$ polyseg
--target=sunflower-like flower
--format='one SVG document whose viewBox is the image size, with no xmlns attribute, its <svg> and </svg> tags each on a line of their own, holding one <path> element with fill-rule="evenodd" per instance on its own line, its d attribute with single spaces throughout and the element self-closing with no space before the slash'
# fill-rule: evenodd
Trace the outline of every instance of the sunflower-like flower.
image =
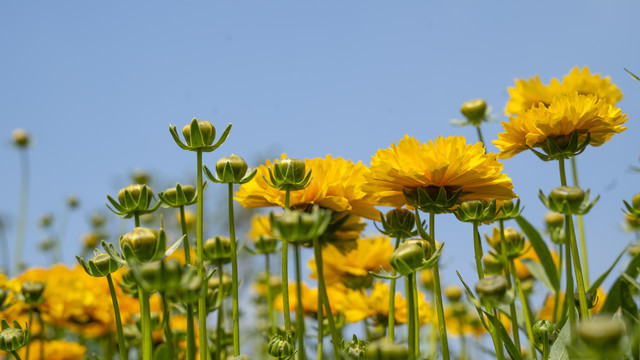
<svg viewBox="0 0 640 360">
<path fill-rule="evenodd" d="M 342 253 L 336 246 L 329 244 L 322 249 L 323 269 L 325 282 L 329 284 L 342 283 L 351 288 L 360 288 L 370 286 L 373 280 L 370 271 L 378 272 L 381 267 L 387 271 L 391 270 L 389 259 L 394 250 L 390 238 L 383 236 L 377 236 L 373 237 L 356 239 L 356 247 L 352 250 L 346 253 Z M 317 271 L 315 259 L 311 259 L 308 264 L 312 272 L 310 277 L 317 280 Z"/>
<path fill-rule="evenodd" d="M 305 159 L 305 168 L 312 171 L 312 180 L 305 189 L 290 192 L 290 206 L 297 208 L 305 208 L 309 205 L 314 204 L 340 212 L 348 211 L 354 214 L 375 220 L 379 220 L 380 214 L 374 207 L 375 203 L 372 196 L 363 192 L 361 188 L 365 181 L 364 175 L 368 168 L 360 162 L 356 163 L 342 158 L 333 158 L 330 154 L 325 158 Z M 253 208 L 275 206 L 285 207 L 285 192 L 269 186 L 265 179 L 269 178 L 268 168 L 274 164 L 268 160 L 266 164 L 257 167 L 257 176 L 251 181 L 240 186 L 235 198 L 244 208 Z M 287 158 L 284 153 L 282 159 Z"/>
<path fill-rule="evenodd" d="M 352 323 L 356 323 L 368 318 L 378 323 L 387 324 L 389 313 L 389 284 L 381 282 L 375 282 L 369 294 L 361 290 L 347 290 L 344 301 L 338 307 L 341 313 L 345 314 L 345 321 Z M 395 309 L 394 316 L 396 324 L 402 324 L 407 323 L 408 312 L 406 299 L 402 297 L 401 293 L 397 292 L 395 296 Z M 432 306 L 424 300 L 424 297 L 419 291 L 418 296 L 419 318 L 420 326 L 433 321 L 434 317 Z"/>
<path fill-rule="evenodd" d="M 613 106 L 624 96 L 613 82 L 612 84 L 609 76 L 601 78 L 599 74 L 591 75 L 588 67 L 583 67 L 582 70 L 577 66 L 570 71 L 570 73 L 564 76 L 560 88 L 561 92 L 566 94 L 574 92 L 584 95 L 596 95 L 598 98 L 603 99 Z"/>
<path fill-rule="evenodd" d="M 539 104 L 515 117 L 510 117 L 509 122 L 502 122 L 505 132 L 498 134 L 498 139 L 492 143 L 502 151 L 498 154 L 500 158 L 509 158 L 525 150 L 540 147 L 547 153 L 547 139 L 551 139 L 561 147 L 568 144 L 573 133 L 577 131 L 579 144 L 583 142 L 590 136 L 590 145 L 599 146 L 610 139 L 615 134 L 627 130 L 623 125 L 628 119 L 628 115 L 622 113 L 620 109 L 612 106 L 605 100 L 593 95 L 581 95 L 576 92 L 569 95 L 556 98 L 548 107 Z"/>
<path fill-rule="evenodd" d="M 515 87 L 508 89 L 510 97 L 505 109 L 505 113 L 509 115 L 520 113 L 529 109 L 534 105 L 542 103 L 546 106 L 550 104 L 554 97 L 560 93 L 560 85 L 556 79 L 553 79 L 550 85 L 544 85 L 537 74 L 535 78 L 531 78 L 527 80 L 519 79 L 515 81 Z"/>
<path fill-rule="evenodd" d="M 391 148 L 378 150 L 372 160 L 369 172 L 366 176 L 368 182 L 363 186 L 363 190 L 378 199 L 378 204 L 399 208 L 407 204 L 404 193 L 409 192 L 413 193 L 420 189 L 437 194 L 439 189 L 445 189 L 447 194 L 460 192 L 459 201 L 474 200 L 484 200 L 489 202 L 493 199 L 508 200 L 516 197 L 511 180 L 507 175 L 501 172 L 503 165 L 497 161 L 497 154 L 486 154 L 482 143 L 466 144 L 464 136 L 440 138 L 423 143 L 407 135 L 397 143 L 392 144 Z"/>
</svg>

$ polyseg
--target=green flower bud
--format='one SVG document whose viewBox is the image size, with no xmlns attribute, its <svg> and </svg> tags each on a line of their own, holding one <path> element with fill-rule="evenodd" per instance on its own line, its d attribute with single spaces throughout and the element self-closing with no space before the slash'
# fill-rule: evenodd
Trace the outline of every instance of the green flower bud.
<svg viewBox="0 0 640 360">
<path fill-rule="evenodd" d="M 454 213 L 459 220 L 465 222 L 486 222 L 491 221 L 497 216 L 496 202 L 494 198 L 491 203 L 481 200 L 471 200 L 462 202 L 455 208 Z"/>
<path fill-rule="evenodd" d="M 79 198 L 75 195 L 69 195 L 67 198 L 67 205 L 70 209 L 74 209 L 78 207 L 79 205 Z"/>
<path fill-rule="evenodd" d="M 594 308 L 597 304 L 599 299 L 598 300 L 597 294 L 588 292 L 586 292 L 585 295 L 588 309 L 590 309 Z M 579 298 L 579 294 L 576 290 L 576 292 L 574 292 L 574 301 L 576 305 L 576 307 L 580 307 Z"/>
<path fill-rule="evenodd" d="M 562 227 L 564 222 L 564 215 L 556 212 L 549 212 L 545 215 L 544 219 L 547 229 L 552 229 Z"/>
<path fill-rule="evenodd" d="M 544 343 L 544 340 L 552 334 L 554 330 L 554 324 L 547 320 L 538 320 L 533 326 L 533 333 L 536 343 Z"/>
<path fill-rule="evenodd" d="M 151 261 L 157 254 L 160 241 L 160 237 L 158 232 L 149 228 L 141 227 L 137 227 L 132 231 L 121 236 L 120 241 L 120 247 L 124 249 L 125 244 L 126 245 L 130 246 L 138 260 L 141 262 Z"/>
<path fill-rule="evenodd" d="M 150 213 L 156 210 L 161 205 L 158 203 L 152 207 L 150 202 L 153 198 L 153 191 L 146 185 L 136 184 L 132 184 L 120 190 L 117 197 L 118 201 L 114 200 L 109 194 L 107 197 L 113 208 L 109 207 L 109 209 L 118 215 L 125 218 L 129 218 L 135 215 L 141 215 Z"/>
<path fill-rule="evenodd" d="M 200 130 L 204 144 L 204 145 L 208 146 L 212 145 L 215 138 L 216 132 L 215 127 L 210 122 L 206 121 L 197 120 L 197 124 Z M 182 130 L 182 133 L 185 139 L 185 141 L 188 146 L 192 146 L 191 138 L 192 132 L 191 123 L 184 126 Z"/>
<path fill-rule="evenodd" d="M 13 352 L 26 345 L 29 335 L 28 329 L 23 330 L 17 321 L 13 320 L 13 327 L 9 327 L 9 325 L 5 319 L 2 319 L 1 326 L 2 330 L 0 333 L 0 350 L 7 352 Z"/>
<path fill-rule="evenodd" d="M 477 282 L 475 288 L 480 297 L 486 299 L 492 300 L 499 301 L 503 298 L 506 293 L 507 289 L 507 282 L 505 277 L 501 275 L 493 276 L 482 279 Z"/>
<path fill-rule="evenodd" d="M 47 228 L 50 227 L 53 222 L 53 215 L 49 213 L 42 215 L 39 220 L 39 226 L 43 228 Z"/>
<path fill-rule="evenodd" d="M 31 306 L 36 306 L 41 304 L 45 300 L 43 295 L 45 288 L 45 284 L 41 282 L 29 281 L 25 281 L 22 285 L 21 291 L 23 299 L 25 303 Z"/>
<path fill-rule="evenodd" d="M 105 216 L 103 214 L 97 213 L 93 213 L 90 217 L 90 222 L 92 227 L 97 228 L 101 227 L 105 224 L 107 220 Z"/>
<path fill-rule="evenodd" d="M 380 232 L 392 238 L 401 238 L 405 239 L 417 235 L 417 231 L 415 229 L 415 215 L 407 209 L 402 208 L 400 209 L 396 209 L 390 210 L 384 217 L 381 213 L 381 223 L 383 228 Z"/>
<path fill-rule="evenodd" d="M 569 205 L 572 211 L 578 211 L 585 198 L 585 192 L 581 189 L 577 187 L 573 186 L 561 186 L 553 189 L 550 194 L 550 197 L 554 202 L 559 203 L 567 202 Z"/>
<path fill-rule="evenodd" d="M 278 359 L 285 359 L 290 357 L 294 354 L 295 348 L 292 340 L 290 335 L 285 336 L 277 334 L 272 337 L 267 346 L 267 351 L 269 355 Z"/>
<path fill-rule="evenodd" d="M 189 205 L 194 203 L 196 199 L 196 190 L 194 186 L 190 185 L 183 185 L 177 184 L 175 187 L 169 188 L 162 192 L 160 197 L 163 201 L 163 202 L 169 206 L 176 207 L 182 206 Z"/>
<path fill-rule="evenodd" d="M 239 156 L 233 154 L 230 156 L 224 157 L 218 160 L 216 164 L 216 172 L 219 178 L 225 182 L 232 182 L 236 183 L 240 181 L 245 175 L 248 169 L 248 166 L 245 160 Z M 232 181 L 224 181 L 228 179 Z M 227 171 L 224 170 L 228 167 Z M 231 172 L 229 175 L 229 169 Z"/>
<path fill-rule="evenodd" d="M 414 272 L 423 264 L 424 258 L 424 252 L 420 246 L 413 244 L 401 244 L 390 257 L 390 262 L 393 268 L 404 276 L 406 276 Z"/>
<path fill-rule="evenodd" d="M 277 247 L 277 240 L 274 236 L 268 235 L 261 235 L 253 242 L 257 252 L 261 254 L 265 254 L 274 253 Z"/>
<path fill-rule="evenodd" d="M 139 269 L 143 287 L 146 291 L 151 292 L 155 290 L 162 292 L 166 292 L 168 290 L 173 291 L 179 288 L 181 277 L 181 267 L 177 259 L 168 259 L 167 261 L 163 260 L 143 263 Z"/>
<path fill-rule="evenodd" d="M 430 243 L 426 240 L 418 238 L 414 239 L 410 239 L 405 241 L 405 244 L 411 244 L 419 246 L 423 251 L 424 253 L 424 259 L 426 260 L 430 258 L 433 254 L 433 250 Z"/>
<path fill-rule="evenodd" d="M 147 202 L 150 202 L 153 197 L 153 192 L 150 188 L 145 185 L 137 184 L 132 184 L 120 190 L 117 197 L 120 204 L 125 205 L 126 201 L 126 193 L 128 192 L 131 196 L 134 202 L 139 203 L 143 187 L 147 187 L 146 195 L 147 197 Z"/>
<path fill-rule="evenodd" d="M 342 343 L 342 352 L 345 359 L 352 360 L 357 360 L 366 359 L 366 353 L 367 341 L 362 339 L 358 339 L 354 333 L 352 340 L 346 343 L 343 338 Z"/>
<path fill-rule="evenodd" d="M 462 193 L 462 189 L 456 189 L 449 187 L 442 187 L 434 185 L 427 186 L 419 187 L 415 190 L 416 191 L 403 189 L 403 195 L 408 206 L 415 207 L 424 212 L 440 214 L 441 213 L 450 213 L 457 204 Z"/>
<path fill-rule="evenodd" d="M 305 164 L 304 160 L 288 158 L 286 158 L 274 163 L 273 166 L 268 168 L 270 180 L 266 182 L 272 187 L 282 190 L 288 190 L 292 191 L 304 189 L 309 183 L 311 179 L 311 171 L 306 172 Z"/>
<path fill-rule="evenodd" d="M 18 128 L 19 129 L 15 129 L 12 133 L 12 140 L 14 145 L 19 148 L 26 148 L 31 143 L 31 139 L 30 135 L 26 132 L 26 130 Z"/>
<path fill-rule="evenodd" d="M 486 119 L 486 113 L 487 105 L 485 100 L 481 99 L 475 99 L 464 102 L 460 109 L 461 113 L 465 116 L 470 123 L 475 126 L 479 126 L 482 121 Z"/>
<path fill-rule="evenodd" d="M 625 333 L 625 329 L 624 324 L 620 321 L 608 316 L 595 316 L 590 319 L 584 320 L 578 325 L 577 332 L 580 339 L 591 349 L 601 354 L 605 354 L 616 350 L 620 341 Z"/>
<path fill-rule="evenodd" d="M 219 276 L 212 276 L 208 281 L 208 288 L 214 290 L 218 290 L 222 289 L 223 293 L 226 294 L 230 293 L 232 286 L 232 279 L 228 274 L 224 273 L 221 281 Z"/>
<path fill-rule="evenodd" d="M 91 249 L 96 247 L 99 241 L 103 239 L 101 235 L 94 232 L 90 232 L 83 234 L 81 237 L 81 242 L 84 248 L 89 249 Z"/>
<path fill-rule="evenodd" d="M 626 223 L 631 230 L 639 230 L 640 228 L 640 217 L 633 216 L 626 213 L 625 218 Z"/>
<path fill-rule="evenodd" d="M 636 194 L 632 197 L 632 207 L 635 209 L 640 211 L 640 193 Z"/>
<path fill-rule="evenodd" d="M 143 169 L 135 169 L 131 174 L 131 180 L 136 184 L 146 184 L 150 182 L 151 178 L 151 176 L 149 172 Z"/>
<path fill-rule="evenodd" d="M 393 343 L 392 341 L 385 337 L 379 340 L 373 342 L 368 345 L 366 350 L 367 356 L 365 357 L 369 360 L 404 360 L 408 358 L 408 349 L 403 345 Z"/>
<path fill-rule="evenodd" d="M 462 302 L 457 301 L 449 305 L 451 308 L 451 313 L 455 318 L 464 319 L 468 314 L 466 305 Z"/>
<path fill-rule="evenodd" d="M 304 179 L 306 172 L 306 168 L 304 160 L 291 158 L 286 158 L 279 161 L 274 164 L 274 168 L 278 171 L 283 174 L 294 183 L 300 182 Z"/>
<path fill-rule="evenodd" d="M 304 243 L 322 235 L 327 228 L 331 219 L 331 210 L 320 209 L 316 204 L 310 213 L 298 210 L 290 210 L 286 209 L 282 215 L 277 217 L 271 214 L 271 227 L 275 236 L 280 239 L 298 243 Z"/>
<path fill-rule="evenodd" d="M 462 290 L 459 286 L 454 285 L 450 285 L 445 287 L 444 291 L 445 295 L 450 302 L 457 302 L 461 299 L 462 295 L 463 295 Z"/>
<path fill-rule="evenodd" d="M 493 275 L 502 274 L 503 268 L 503 264 L 500 259 L 499 259 L 492 253 L 487 253 L 482 257 L 482 261 L 485 271 L 489 275 Z"/>
<path fill-rule="evenodd" d="M 231 241 L 229 237 L 223 236 L 216 236 L 206 240 L 203 246 L 203 251 L 204 257 L 209 263 L 214 264 L 222 264 L 227 263 L 231 261 Z"/>
<path fill-rule="evenodd" d="M 96 249 L 92 258 L 85 262 L 83 258 L 76 256 L 76 259 L 88 274 L 95 277 L 102 277 L 112 273 L 118 270 L 122 265 L 117 262 L 106 253 L 101 253 Z"/>
</svg>

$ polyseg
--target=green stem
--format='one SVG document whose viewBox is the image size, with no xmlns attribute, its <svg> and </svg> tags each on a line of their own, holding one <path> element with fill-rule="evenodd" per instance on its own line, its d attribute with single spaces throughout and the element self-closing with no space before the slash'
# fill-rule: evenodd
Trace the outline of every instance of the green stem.
<svg viewBox="0 0 640 360">
<path fill-rule="evenodd" d="M 203 211 L 203 202 L 204 204 L 203 189 L 202 162 L 202 151 L 198 149 L 197 154 L 197 237 L 196 241 L 197 259 L 197 272 L 203 283 L 205 283 L 205 269 L 203 259 L 203 220 L 204 216 Z M 206 298 L 206 292 L 202 291 L 198 301 L 199 334 L 200 354 L 200 360 L 208 360 L 208 349 L 207 334 L 206 319 L 207 315 Z"/>
<path fill-rule="evenodd" d="M 229 226 L 230 232 L 231 252 L 232 274 L 233 309 L 233 332 L 234 354 L 234 358 L 240 355 L 240 336 L 239 316 L 238 275 L 237 252 L 237 247 L 235 231 L 233 201 L 233 183 L 229 183 L 228 190 Z"/>
<path fill-rule="evenodd" d="M 116 323 L 116 327 L 118 340 L 119 351 L 121 360 L 127 360 L 128 356 L 125 345 L 124 340 L 122 324 L 120 313 L 119 306 L 115 289 L 113 283 L 112 278 L 110 273 L 106 275 L 109 287 L 113 305 Z"/>
<path fill-rule="evenodd" d="M 224 299 L 223 288 L 223 265 L 221 261 L 218 265 L 218 286 L 216 302 L 219 306 L 217 310 L 218 312 L 216 331 L 215 343 L 216 347 L 216 356 L 218 360 L 222 360 L 222 342 L 224 333 L 223 330 L 224 310 L 223 303 Z"/>
<path fill-rule="evenodd" d="M 323 273 L 323 267 L 322 252 L 320 247 L 318 238 L 316 236 L 313 241 L 314 252 L 318 277 L 318 283 L 319 291 L 321 295 L 324 308 L 326 312 L 330 330 L 335 359 L 337 360 L 341 359 L 340 347 L 341 343 L 341 337 L 337 331 L 334 320 L 329 300 L 326 289 Z"/>
<path fill-rule="evenodd" d="M 33 306 L 29 306 L 28 313 L 28 324 L 27 328 L 30 329 L 32 328 Z M 26 346 L 26 352 L 25 359 L 28 360 L 29 358 L 30 347 L 31 339 L 28 339 Z"/>
<path fill-rule="evenodd" d="M 39 323 L 40 321 L 40 360 L 44 360 L 44 354 L 46 342 L 46 340 L 45 325 L 40 312 L 37 312 Z"/>
<path fill-rule="evenodd" d="M 415 330 L 416 328 L 415 334 L 416 354 L 416 358 L 420 357 L 420 336 L 419 307 L 418 296 L 417 277 L 414 272 L 412 278 L 413 285 L 412 286 L 414 290 L 413 292 L 414 302 L 414 307 L 415 309 L 414 316 Z"/>
<path fill-rule="evenodd" d="M 16 235 L 15 255 L 14 260 L 14 273 L 18 274 L 21 270 L 23 266 L 22 255 L 24 245 L 24 241 L 26 229 L 26 223 L 28 211 L 29 183 L 30 183 L 29 174 L 30 174 L 29 167 L 29 161 L 27 151 L 23 149 L 18 151 L 21 155 L 21 179 L 19 213 Z"/>
<path fill-rule="evenodd" d="M 556 291 L 554 295 L 555 299 L 553 316 L 552 321 L 555 324 L 557 324 L 557 321 L 560 316 L 561 309 L 560 302 L 560 291 Z M 562 276 L 563 262 L 563 244 L 558 244 L 559 263 L 558 266 L 558 276 L 559 280 Z"/>
<path fill-rule="evenodd" d="M 165 294 L 160 294 L 162 300 L 163 314 L 163 320 L 165 327 L 165 333 L 166 343 L 168 347 L 168 351 L 171 357 L 175 359 L 176 357 L 174 346 L 173 335 L 170 324 L 170 315 L 169 306 Z"/>
<path fill-rule="evenodd" d="M 323 314 L 324 316 L 322 297 L 319 290 L 317 296 L 317 309 L 318 307 L 317 316 L 318 335 L 317 354 L 317 360 L 323 359 L 323 349 L 324 333 Z"/>
<path fill-rule="evenodd" d="M 483 145 L 485 145 L 482 134 L 480 126 L 475 126 L 479 140 Z M 486 150 L 485 151 L 486 153 Z"/>
<path fill-rule="evenodd" d="M 516 271 L 514 260 L 510 258 L 510 267 L 514 278 L 515 286 L 518 292 L 519 297 L 522 305 L 524 315 L 526 330 L 529 342 L 531 349 L 531 355 L 536 353 L 535 343 L 532 330 L 533 323 L 531 317 L 530 318 L 531 313 L 529 309 L 528 302 L 526 297 L 522 289 L 520 281 Z"/>
<path fill-rule="evenodd" d="M 459 326 L 460 330 L 460 342 L 461 352 L 460 359 L 462 360 L 466 360 L 467 358 L 467 347 L 466 338 L 463 331 L 464 327 L 464 322 L 462 318 L 458 317 Z"/>
<path fill-rule="evenodd" d="M 567 242 L 565 249 L 565 258 L 566 280 L 565 300 L 563 306 L 563 307 L 567 307 L 568 314 L 570 323 L 571 333 L 575 335 L 576 327 L 575 309 L 573 277 L 571 265 L 571 249 L 569 245 L 568 234 L 565 235 Z M 565 216 L 565 223 L 567 218 L 569 216 Z M 564 225 L 568 228 L 567 224 Z"/>
<path fill-rule="evenodd" d="M 290 334 L 291 330 L 291 324 L 289 304 L 288 274 L 288 239 L 282 239 L 283 243 L 282 248 L 282 288 L 283 304 L 283 308 L 285 327 L 285 332 Z M 285 204 L 284 209 L 285 211 L 289 209 L 290 195 L 290 190 L 286 188 L 285 193 Z"/>
<path fill-rule="evenodd" d="M 153 353 L 152 334 L 151 321 L 149 299 L 149 294 L 144 291 L 140 285 L 138 285 L 138 289 L 140 308 L 141 319 L 142 337 L 142 360 L 151 360 Z"/>
<path fill-rule="evenodd" d="M 444 313 L 442 293 L 441 289 L 439 271 L 439 261 L 436 261 L 436 265 L 432 267 L 434 282 L 434 291 L 436 303 L 440 338 L 443 358 L 445 360 L 449 360 L 450 358 Z M 435 213 L 431 211 L 429 223 L 430 237 L 430 241 L 432 249 L 436 250 L 435 233 L 434 229 L 435 223 Z M 416 218 L 416 223 L 420 222 L 418 215 Z M 418 210 L 416 208 L 416 214 L 418 214 Z"/>
<path fill-rule="evenodd" d="M 21 360 L 21 359 L 17 352 L 15 351 L 13 351 L 11 352 L 13 356 L 14 356 L 16 360 Z"/>
<path fill-rule="evenodd" d="M 543 360 L 549 360 L 550 352 L 550 341 L 548 336 L 545 336 L 543 342 L 543 356 L 542 354 Z"/>
<path fill-rule="evenodd" d="M 300 245 L 296 243 L 294 246 L 295 254 L 296 289 L 297 302 L 296 313 L 296 336 L 298 339 L 298 358 L 302 360 L 305 358 L 304 338 L 305 333 L 304 320 L 304 316 L 302 300 L 302 280 L 301 275 L 300 252 Z"/>
<path fill-rule="evenodd" d="M 507 288 L 512 289 L 511 273 L 510 264 L 509 260 L 510 260 L 508 252 L 506 246 L 506 240 L 504 234 L 504 220 L 499 220 L 500 236 L 501 252 L 505 277 L 507 281 Z M 518 325 L 516 309 L 515 304 L 515 299 L 512 299 L 509 304 L 512 324 L 512 334 L 514 338 L 514 344 L 517 349 L 521 349 Z M 517 277 L 514 268 L 514 278 Z"/>
<path fill-rule="evenodd" d="M 140 217 L 138 213 L 135 213 L 134 216 L 134 223 L 135 227 L 140 227 Z"/>
<path fill-rule="evenodd" d="M 405 283 L 407 286 L 406 292 L 408 315 L 407 319 L 408 325 L 408 340 L 409 360 L 416 360 L 416 339 L 415 335 L 416 331 L 415 324 L 415 309 L 416 307 L 414 302 L 415 296 L 414 298 L 413 278 L 416 273 L 412 273 L 407 276 L 407 280 Z"/>
<path fill-rule="evenodd" d="M 192 303 L 187 303 L 186 307 L 187 309 L 187 337 L 186 360 L 195 360 L 196 354 L 195 340 L 195 336 L 194 311 Z M 181 226 L 183 237 L 184 235 L 183 241 L 184 249 L 185 263 L 192 264 L 191 259 L 190 247 L 188 237 L 188 233 L 186 221 L 185 212 L 184 206 L 180 206 L 180 212 Z"/>
<path fill-rule="evenodd" d="M 482 245 L 478 229 L 478 222 L 474 220 L 473 225 L 473 231 L 474 245 L 475 257 L 477 272 L 479 280 L 481 280 L 485 277 L 483 268 L 482 261 L 483 252 Z"/>
<path fill-rule="evenodd" d="M 265 263 L 266 285 L 266 294 L 267 308 L 270 327 L 272 334 L 275 333 L 274 309 L 273 308 L 273 298 L 270 279 L 271 278 L 270 273 L 270 258 L 269 253 L 265 253 Z"/>
<path fill-rule="evenodd" d="M 395 309 L 395 296 L 396 280 L 395 278 L 396 274 L 396 270 L 392 268 L 392 278 L 390 281 L 389 304 L 388 327 L 388 337 L 392 342 L 395 341 Z M 402 241 L 402 239 L 398 237 L 396 240 L 394 250 L 398 248 L 399 245 Z"/>
<path fill-rule="evenodd" d="M 589 288 L 589 276 L 587 256 L 586 243 L 586 237 L 584 223 L 582 215 L 577 215 L 579 236 L 580 236 L 580 245 L 582 261 L 582 265 L 584 270 L 585 287 Z M 575 157 L 571 157 L 571 163 L 573 178 L 574 186 L 579 187 L 577 169 L 577 165 Z"/>
</svg>

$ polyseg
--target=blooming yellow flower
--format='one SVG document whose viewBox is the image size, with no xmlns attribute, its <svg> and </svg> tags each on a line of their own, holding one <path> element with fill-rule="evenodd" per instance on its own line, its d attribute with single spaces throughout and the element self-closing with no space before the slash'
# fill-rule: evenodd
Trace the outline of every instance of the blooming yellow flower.
<svg viewBox="0 0 640 360">
<path fill-rule="evenodd" d="M 510 97 L 505 109 L 505 113 L 509 115 L 520 113 L 529 109 L 533 106 L 542 103 L 546 106 L 550 104 L 554 97 L 560 93 L 560 86 L 557 80 L 551 82 L 551 85 L 544 85 L 541 81 L 538 75 L 527 80 L 521 79 L 516 80 L 514 88 L 508 88 L 508 90 Z"/>
<path fill-rule="evenodd" d="M 378 272 L 381 267 L 387 271 L 391 270 L 389 259 L 394 250 L 390 238 L 383 236 L 376 236 L 374 237 L 357 239 L 355 248 L 349 252 L 343 253 L 336 246 L 329 244 L 322 249 L 324 279 L 327 284 L 342 283 L 352 288 L 360 288 L 360 285 L 366 286 L 371 284 L 372 278 L 368 271 Z M 312 272 L 310 277 L 317 280 L 315 257 L 309 261 L 308 265 Z"/>
<path fill-rule="evenodd" d="M 492 143 L 501 150 L 499 158 L 509 158 L 525 150 L 536 147 L 545 147 L 547 138 L 551 138 L 559 144 L 566 144 L 574 131 L 578 131 L 579 141 L 584 141 L 588 132 L 591 136 L 590 145 L 599 146 L 610 139 L 615 134 L 627 129 L 622 125 L 628 120 L 628 116 L 602 99 L 598 99 L 595 95 L 581 95 L 575 93 L 557 98 L 547 107 L 541 105 L 535 106 L 515 117 L 510 117 L 509 122 L 501 122 L 506 132 L 498 134 L 498 139 Z"/>
<path fill-rule="evenodd" d="M 354 214 L 375 220 L 380 218 L 379 212 L 374 208 L 375 202 L 371 196 L 363 192 L 361 188 L 365 181 L 364 174 L 368 168 L 360 162 L 356 163 L 342 158 L 333 158 L 330 154 L 325 158 L 305 159 L 306 170 L 312 170 L 312 179 L 308 187 L 302 190 L 290 192 L 290 206 L 300 208 L 304 208 L 310 204 L 317 204 L 322 207 L 331 209 L 337 212 L 349 211 Z M 266 164 L 257 167 L 257 176 L 251 181 L 240 186 L 235 198 L 244 208 L 252 208 L 274 206 L 284 207 L 285 197 L 285 192 L 271 187 L 267 183 L 265 179 L 269 179 L 268 168 L 273 164 L 268 159 Z M 281 158 L 287 158 L 284 153 Z"/>
<path fill-rule="evenodd" d="M 257 214 L 252 217 L 251 222 L 250 228 L 246 236 L 250 239 L 256 240 L 260 238 L 260 236 L 274 236 L 271 227 L 270 216 L 268 215 Z"/>
<path fill-rule="evenodd" d="M 317 302 L 318 294 L 318 289 L 316 288 L 311 289 L 305 283 L 301 283 L 301 297 L 304 316 L 316 317 L 318 310 Z M 327 295 L 330 302 L 332 314 L 337 314 L 341 312 L 342 305 L 345 300 L 345 287 L 338 285 L 327 286 Z M 289 292 L 289 311 L 296 312 L 298 303 L 297 290 L 297 284 L 290 282 L 288 290 Z M 284 310 L 282 294 L 279 294 L 274 301 L 274 306 L 279 312 Z M 326 315 L 326 310 L 322 312 Z"/>
<path fill-rule="evenodd" d="M 86 347 L 74 342 L 69 342 L 62 340 L 51 340 L 44 343 L 44 360 L 83 360 L 86 353 Z M 31 357 L 40 359 L 39 355 L 41 350 L 42 341 L 38 340 L 33 340 L 30 345 L 30 354 L 34 357 Z M 18 352 L 23 360 L 26 356 L 26 347 L 22 347 Z"/>
<path fill-rule="evenodd" d="M 344 301 L 339 305 L 339 309 L 345 316 L 347 322 L 355 323 L 363 320 L 369 318 L 379 323 L 386 324 L 388 320 L 389 312 L 389 283 L 375 282 L 369 294 L 361 290 L 347 290 Z M 397 324 L 403 324 L 407 322 L 408 311 L 407 306 L 406 299 L 402 297 L 401 293 L 397 292 L 395 296 L 395 308 L 394 319 Z M 430 304 L 424 300 L 422 293 L 418 291 L 419 324 L 422 325 L 426 324 L 433 320 L 433 311 Z"/>
<path fill-rule="evenodd" d="M 497 154 L 486 154 L 482 143 L 466 144 L 464 136 L 440 138 L 423 143 L 407 135 L 397 143 L 392 144 L 391 148 L 378 150 L 372 160 L 369 172 L 366 176 L 368 182 L 363 187 L 363 190 L 379 199 L 379 204 L 399 208 L 407 204 L 402 191 L 414 191 L 418 188 L 442 188 L 454 192 L 462 190 L 459 201 L 474 200 L 485 200 L 489 202 L 494 198 L 501 200 L 508 200 L 516 197 L 510 178 L 501 172 L 503 165 L 497 161 Z"/>
<path fill-rule="evenodd" d="M 610 81 L 610 77 L 608 76 L 601 78 L 599 74 L 591 75 L 588 67 L 585 66 L 581 71 L 577 65 L 571 70 L 569 74 L 565 75 L 560 86 L 561 93 L 568 94 L 574 92 L 584 95 L 595 95 L 599 98 L 604 100 L 611 105 L 615 105 L 623 96 L 620 90 Z"/>
</svg>

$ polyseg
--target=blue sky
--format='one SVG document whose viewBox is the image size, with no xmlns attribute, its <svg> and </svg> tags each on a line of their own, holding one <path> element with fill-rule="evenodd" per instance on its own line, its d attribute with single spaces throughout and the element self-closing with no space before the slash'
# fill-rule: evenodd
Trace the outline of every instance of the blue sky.
<svg viewBox="0 0 640 360">
<path fill-rule="evenodd" d="M 270 1 L 162 2 L 13 1 L 0 3 L 0 139 L 0 152 L 5 172 L 0 179 L 0 214 L 6 221 L 10 238 L 15 232 L 19 184 L 18 157 L 9 140 L 13 128 L 26 128 L 36 140 L 30 152 L 32 176 L 26 249 L 33 249 L 43 233 L 34 226 L 43 212 L 60 212 L 69 193 L 79 194 L 83 207 L 70 218 L 65 258 L 70 264 L 81 233 L 87 230 L 87 213 L 104 209 L 105 194 L 114 194 L 129 183 L 128 174 L 139 167 L 153 172 L 165 187 L 194 178 L 195 156 L 179 149 L 168 134 L 169 123 L 181 127 L 194 117 L 212 122 L 220 131 L 230 122 L 234 126 L 224 147 L 204 157 L 205 165 L 232 153 L 245 157 L 253 167 L 286 151 L 292 157 L 323 157 L 329 153 L 369 164 L 372 154 L 409 134 L 424 142 L 440 135 L 465 135 L 469 141 L 476 141 L 474 129 L 452 127 L 448 120 L 461 117 L 459 107 L 466 100 L 482 97 L 491 105 L 499 120 L 514 79 L 539 75 L 545 83 L 579 65 L 611 78 L 626 96 L 617 105 L 629 115 L 628 130 L 598 148 L 589 148 L 578 160 L 581 184 L 603 197 L 586 220 L 592 276 L 600 273 L 632 237 L 621 231 L 622 199 L 630 199 L 638 190 L 639 173 L 628 172 L 629 165 L 640 165 L 636 117 L 640 112 L 640 85 L 624 72 L 625 67 L 640 74 L 639 22 L 640 4 L 634 1 L 530 2 L 325 1 L 321 2 Z M 503 163 L 526 207 L 524 215 L 539 226 L 545 211 L 537 199 L 538 188 L 548 191 L 559 184 L 556 163 L 543 163 L 528 152 Z M 470 229 L 458 225 L 451 216 L 438 216 L 437 238 L 447 243 L 445 282 L 457 282 L 454 269 L 473 277 Z M 483 127 L 485 139 L 496 139 L 501 127 L 497 122 Z M 45 258 L 34 256 L 36 263 L 46 264 Z"/>
</svg>

